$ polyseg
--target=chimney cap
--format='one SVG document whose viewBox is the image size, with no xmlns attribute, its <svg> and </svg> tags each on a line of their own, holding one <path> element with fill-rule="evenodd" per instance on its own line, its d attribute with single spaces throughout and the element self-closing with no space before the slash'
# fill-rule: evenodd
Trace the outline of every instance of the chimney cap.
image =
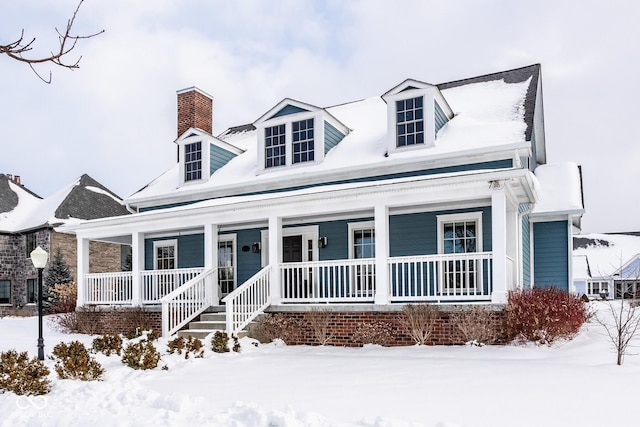
<svg viewBox="0 0 640 427">
<path fill-rule="evenodd" d="M 209 98 L 213 99 L 213 96 L 195 86 L 190 87 L 179 90 L 176 91 L 177 95 L 194 91 L 198 92 L 208 97 Z"/>
</svg>

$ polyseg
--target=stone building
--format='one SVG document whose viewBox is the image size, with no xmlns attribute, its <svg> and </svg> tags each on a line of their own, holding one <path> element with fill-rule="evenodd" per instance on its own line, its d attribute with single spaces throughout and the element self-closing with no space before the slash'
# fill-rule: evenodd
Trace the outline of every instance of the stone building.
<svg viewBox="0 0 640 427">
<path fill-rule="evenodd" d="M 16 309 L 34 311 L 37 297 L 37 272 L 30 259 L 30 252 L 39 245 L 50 254 L 50 259 L 59 250 L 70 269 L 73 277 L 77 277 L 77 247 L 75 234 L 57 232 L 55 227 L 88 219 L 125 215 L 129 213 L 122 203 L 119 197 L 86 174 L 56 193 L 46 198 L 42 198 L 22 185 L 20 177 L 6 174 L 0 174 L 0 315 L 4 315 Z M 92 242 L 89 249 L 92 255 L 92 261 L 89 268 L 91 272 L 105 272 L 122 270 L 123 248 L 118 244 L 98 242 Z M 47 267 L 43 272 L 46 278 Z"/>
</svg>

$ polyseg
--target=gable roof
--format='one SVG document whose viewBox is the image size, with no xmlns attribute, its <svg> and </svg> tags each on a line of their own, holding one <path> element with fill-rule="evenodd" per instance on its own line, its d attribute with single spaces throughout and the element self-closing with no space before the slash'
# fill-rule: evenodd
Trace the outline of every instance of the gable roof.
<svg viewBox="0 0 640 427">
<path fill-rule="evenodd" d="M 9 206 L 4 200 L 10 200 L 11 207 L 0 212 L 0 233 L 14 234 L 24 232 L 44 227 L 52 227 L 67 223 L 112 216 L 126 215 L 130 213 L 117 195 L 89 176 L 85 174 L 71 184 L 52 195 L 43 199 L 28 190 L 23 186 L 11 181 L 4 175 L 0 175 L 0 205 Z"/>
<path fill-rule="evenodd" d="M 632 234 L 605 234 L 591 233 L 593 234 L 577 235 L 573 237 L 573 242 L 574 248 L 573 252 L 574 260 L 576 256 L 585 256 L 589 266 L 590 277 L 599 278 L 610 278 L 630 264 L 640 253 L 640 236 Z M 574 273 L 575 278 L 586 278 L 577 276 Z"/>
</svg>

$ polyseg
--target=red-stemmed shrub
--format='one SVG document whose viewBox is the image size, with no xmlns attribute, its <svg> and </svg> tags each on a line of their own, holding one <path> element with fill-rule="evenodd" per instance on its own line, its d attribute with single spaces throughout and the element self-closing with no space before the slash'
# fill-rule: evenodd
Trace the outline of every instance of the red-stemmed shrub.
<svg viewBox="0 0 640 427">
<path fill-rule="evenodd" d="M 506 321 L 507 333 L 510 340 L 535 342 L 544 344 L 548 344 L 559 338 L 570 338 L 574 336 L 588 317 L 588 312 L 586 307 L 579 296 L 554 288 L 534 288 L 530 290 L 509 291 L 506 309 Z"/>
</svg>

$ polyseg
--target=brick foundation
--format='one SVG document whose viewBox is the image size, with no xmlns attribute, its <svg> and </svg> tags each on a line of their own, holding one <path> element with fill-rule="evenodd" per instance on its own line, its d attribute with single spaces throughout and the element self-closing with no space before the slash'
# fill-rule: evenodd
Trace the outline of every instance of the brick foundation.
<svg viewBox="0 0 640 427">
<path fill-rule="evenodd" d="M 396 307 L 387 311 L 338 311 L 330 310 L 329 333 L 333 336 L 327 345 L 354 347 L 363 345 L 355 339 L 357 328 L 364 323 L 382 322 L 390 324 L 393 338 L 385 345 L 392 346 L 401 346 L 414 345 L 415 341 L 407 334 L 400 322 L 401 307 Z M 451 314 L 457 311 L 461 308 L 450 305 L 448 306 L 440 306 L 439 318 L 436 322 L 435 329 L 427 343 L 431 345 L 458 345 L 466 343 L 453 321 Z M 283 311 L 275 309 L 269 310 L 270 314 L 279 313 L 284 316 L 295 319 L 298 325 L 296 331 L 289 333 L 290 337 L 286 343 L 290 345 L 318 345 L 309 318 L 309 311 L 295 311 L 291 310 Z M 505 316 L 503 308 L 493 308 L 491 320 L 498 337 L 505 337 L 505 332 L 504 320 Z"/>
<path fill-rule="evenodd" d="M 115 334 L 126 333 L 137 328 L 144 330 L 148 330 L 152 329 L 161 332 L 161 311 L 155 308 L 123 307 L 111 308 L 100 308 L 92 306 L 88 306 L 77 312 L 79 322 L 86 322 L 86 327 L 80 329 L 95 334 Z"/>
</svg>

